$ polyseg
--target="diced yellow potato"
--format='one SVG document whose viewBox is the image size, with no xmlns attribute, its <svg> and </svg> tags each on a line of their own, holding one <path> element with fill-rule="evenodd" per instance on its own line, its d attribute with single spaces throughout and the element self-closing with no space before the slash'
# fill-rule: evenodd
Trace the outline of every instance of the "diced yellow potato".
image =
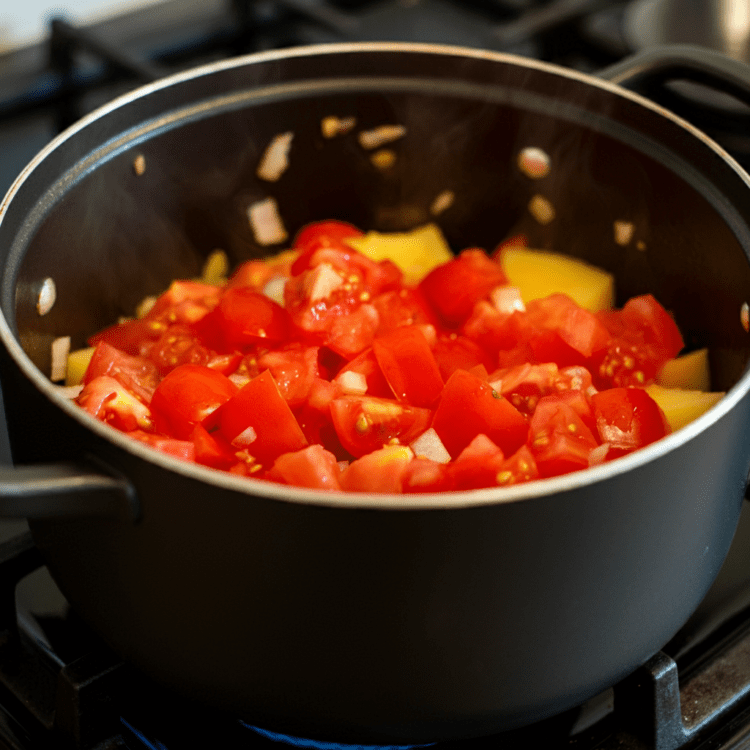
<svg viewBox="0 0 750 750">
<path fill-rule="evenodd" d="M 67 359 L 67 368 L 65 382 L 67 386 L 77 385 L 81 383 L 84 374 L 95 350 L 95 347 L 88 347 L 70 352 Z"/>
<path fill-rule="evenodd" d="M 524 302 L 545 297 L 555 293 L 565 293 L 581 306 L 592 311 L 612 308 L 614 301 L 614 277 L 605 271 L 582 261 L 558 253 L 536 250 L 512 245 L 503 251 L 500 258 L 501 265 L 511 285 L 519 288 Z"/>
<path fill-rule="evenodd" d="M 708 392 L 696 390 L 688 390 L 680 388 L 667 388 L 657 384 L 646 386 L 646 390 L 662 409 L 673 431 L 680 429 L 701 415 L 719 401 L 725 394 L 721 392 Z"/>
<path fill-rule="evenodd" d="M 389 259 L 403 271 L 405 284 L 414 284 L 436 267 L 449 261 L 454 257 L 439 227 L 432 222 L 411 231 L 400 233 L 382 233 L 370 231 L 363 237 L 349 238 L 345 240 L 351 247 L 375 261 Z"/>
<path fill-rule="evenodd" d="M 701 391 L 710 391 L 710 377 L 708 357 L 708 349 L 704 348 L 678 357 L 667 362 L 658 374 L 656 379 L 656 383 L 666 388 L 677 388 Z"/>
</svg>

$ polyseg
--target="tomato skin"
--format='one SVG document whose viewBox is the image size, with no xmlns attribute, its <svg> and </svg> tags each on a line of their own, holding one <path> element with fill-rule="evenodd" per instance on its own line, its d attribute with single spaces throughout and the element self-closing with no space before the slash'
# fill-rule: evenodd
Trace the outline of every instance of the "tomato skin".
<svg viewBox="0 0 750 750">
<path fill-rule="evenodd" d="M 437 341 L 433 350 L 433 354 L 441 376 L 445 382 L 455 370 L 460 369 L 471 371 L 478 366 L 482 366 L 486 369 L 492 369 L 492 362 L 481 347 L 470 339 L 462 335 L 453 334 L 440 336 Z"/>
<path fill-rule="evenodd" d="M 404 444 L 410 443 L 430 426 L 432 412 L 428 409 L 412 406 L 395 401 L 367 396 L 345 396 L 333 400 L 330 405 L 330 415 L 335 429 L 343 446 L 352 456 L 359 457 L 381 448 L 395 439 Z"/>
<path fill-rule="evenodd" d="M 231 442 L 250 429 L 255 432 L 255 439 L 247 445 L 248 453 L 264 466 L 270 464 L 282 453 L 291 452 L 302 449 L 307 445 L 307 441 L 289 406 L 281 394 L 270 372 L 265 370 L 242 388 L 216 411 L 216 420 L 224 437 Z"/>
<path fill-rule="evenodd" d="M 93 416 L 100 420 L 108 423 L 120 430 L 129 432 L 137 429 L 150 430 L 154 427 L 151 410 L 117 380 L 107 375 L 103 375 L 92 379 L 84 387 L 75 401 Z"/>
<path fill-rule="evenodd" d="M 324 248 L 333 248 L 347 253 L 353 250 L 343 241 L 348 238 L 363 237 L 364 233 L 356 227 L 343 221 L 327 220 L 306 225 L 297 233 L 292 246 L 302 252 L 291 266 L 291 275 L 298 275 L 309 267 L 311 256 L 318 250 Z"/>
<path fill-rule="evenodd" d="M 201 423 L 196 423 L 190 435 L 190 439 L 194 446 L 194 460 L 198 463 L 214 468 L 227 470 L 237 462 L 236 452 L 228 442 L 223 437 L 220 432 L 209 433 Z"/>
<path fill-rule="evenodd" d="M 155 365 L 145 357 L 129 355 L 102 340 L 97 346 L 82 379 L 84 385 L 90 382 L 95 378 L 106 374 L 116 379 L 143 402 L 148 404 L 159 381 L 159 374 Z"/>
<path fill-rule="evenodd" d="M 582 363 L 596 352 L 603 350 L 606 346 L 609 339 L 609 333 L 603 323 L 592 313 L 576 304 L 571 298 L 564 294 L 554 294 L 542 299 L 532 300 L 527 304 L 527 315 L 530 322 L 540 330 L 532 336 L 531 346 L 538 361 L 554 361 L 561 366 Z M 543 351 L 548 346 L 557 350 L 555 356 Z M 554 337 L 560 338 L 558 343 Z M 565 351 L 566 347 L 573 351 Z"/>
<path fill-rule="evenodd" d="M 500 486 L 506 486 L 529 481 L 539 478 L 540 474 L 534 457 L 531 451 L 527 445 L 523 445 L 510 457 L 502 464 L 496 476 L 496 483 Z"/>
<path fill-rule="evenodd" d="M 484 434 L 506 454 L 512 454 L 526 441 L 528 426 L 524 416 L 485 381 L 466 371 L 456 370 L 447 381 L 432 424 L 451 456 L 455 459 L 477 435 Z"/>
<path fill-rule="evenodd" d="M 284 453 L 276 459 L 264 478 L 278 483 L 326 490 L 337 491 L 341 490 L 340 477 L 341 473 L 335 456 L 320 445 L 315 444 L 294 452 Z"/>
<path fill-rule="evenodd" d="M 611 335 L 605 351 L 593 357 L 590 366 L 597 387 L 601 389 L 616 387 L 643 386 L 653 382 L 658 372 L 668 360 L 677 355 L 683 346 L 682 337 L 674 321 L 662 306 L 650 294 L 630 299 L 621 310 L 600 311 L 597 315 Z"/>
<path fill-rule="evenodd" d="M 307 400 L 315 380 L 318 376 L 318 347 L 305 347 L 300 344 L 290 344 L 281 349 L 269 351 L 258 357 L 257 362 L 259 370 L 269 369 L 283 397 L 291 407 L 299 406 Z"/>
<path fill-rule="evenodd" d="M 372 298 L 372 303 L 379 315 L 379 322 L 378 335 L 383 335 L 393 330 L 404 326 L 428 324 L 435 325 L 438 321 L 421 293 L 418 289 L 403 288 L 382 293 Z"/>
<path fill-rule="evenodd" d="M 373 343 L 373 351 L 384 377 L 398 400 L 417 406 L 432 407 L 440 396 L 444 384 L 434 356 L 422 331 L 416 327 L 403 327 L 393 331 L 385 336 L 376 338 Z"/>
<path fill-rule="evenodd" d="M 557 395 L 547 395 L 540 400 L 530 422 L 529 439 L 529 446 L 533 454 L 540 475 L 544 477 L 558 476 L 589 467 L 589 453 L 598 446 L 597 440 L 581 418 L 565 400 Z"/>
<path fill-rule="evenodd" d="M 491 290 L 500 285 L 507 284 L 507 278 L 498 263 L 490 259 L 483 250 L 473 248 L 462 251 L 457 258 L 432 270 L 419 284 L 419 289 L 445 325 L 455 327 L 464 322 L 470 315 L 476 302 L 488 295 Z"/>
<path fill-rule="evenodd" d="M 130 437 L 154 448 L 162 452 L 187 461 L 195 461 L 195 447 L 192 441 L 186 440 L 180 440 L 166 436 L 158 435 L 141 430 L 133 430 L 125 433 Z"/>
<path fill-rule="evenodd" d="M 333 322 L 326 344 L 330 349 L 348 359 L 353 358 L 372 345 L 379 322 L 379 317 L 377 311 L 372 305 L 363 304 L 345 317 L 338 317 Z"/>
<path fill-rule="evenodd" d="M 345 372 L 352 372 L 360 374 L 365 377 L 367 388 L 366 395 L 371 396 L 391 399 L 396 398 L 383 374 L 372 346 L 361 353 L 339 370 L 337 378 Z"/>
<path fill-rule="evenodd" d="M 452 489 L 459 490 L 469 490 L 495 486 L 497 482 L 497 477 L 505 461 L 502 450 L 484 434 L 478 434 L 447 468 L 447 472 L 451 482 Z"/>
<path fill-rule="evenodd" d="M 151 403 L 152 410 L 157 418 L 157 425 L 163 419 L 171 429 L 172 434 L 179 438 L 188 439 L 196 424 L 201 423 L 223 404 L 235 395 L 238 389 L 227 377 L 216 371 L 200 365 L 186 364 L 179 366 L 166 375 L 155 390 Z"/>
<path fill-rule="evenodd" d="M 371 452 L 352 462 L 341 474 L 341 486 L 344 491 L 383 493 L 401 493 L 403 486 L 403 474 L 414 458 L 412 453 L 406 446 L 398 445 L 391 445 Z"/>
<path fill-rule="evenodd" d="M 609 444 L 610 448 L 607 454 L 607 461 L 646 446 L 667 435 L 670 431 L 668 423 L 661 409 L 646 391 L 640 388 L 626 387 L 628 388 L 614 388 L 599 392 L 592 397 L 591 403 L 597 430 L 601 441 Z"/>
<path fill-rule="evenodd" d="M 248 287 L 232 287 L 225 291 L 216 309 L 216 320 L 223 333 L 226 344 L 229 348 L 246 346 L 261 342 L 283 342 L 289 337 L 289 316 L 283 308 L 264 295 Z"/>
<path fill-rule="evenodd" d="M 134 319 L 110 326 L 90 337 L 87 342 L 91 346 L 96 346 L 101 342 L 105 342 L 119 350 L 133 356 L 140 356 L 142 347 L 145 342 L 156 341 L 162 334 L 166 328 L 165 324 L 153 321 L 141 319 Z"/>
</svg>

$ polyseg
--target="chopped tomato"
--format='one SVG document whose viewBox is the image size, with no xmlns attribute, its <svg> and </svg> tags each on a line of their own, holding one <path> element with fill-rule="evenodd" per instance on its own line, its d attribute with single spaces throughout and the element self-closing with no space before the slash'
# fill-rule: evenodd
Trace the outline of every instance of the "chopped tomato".
<svg viewBox="0 0 750 750">
<path fill-rule="evenodd" d="M 545 298 L 530 301 L 527 306 L 527 314 L 530 321 L 537 330 L 532 334 L 530 344 L 537 361 L 554 362 L 561 366 L 583 363 L 586 359 L 606 347 L 609 336 L 607 329 L 595 314 L 581 307 L 565 294 L 556 294 Z"/>
<path fill-rule="evenodd" d="M 307 441 L 289 406 L 283 397 L 269 370 L 267 369 L 243 387 L 217 410 L 217 422 L 224 437 L 238 448 L 246 448 L 250 457 L 267 466 L 283 453 L 299 450 L 307 445 Z"/>
<path fill-rule="evenodd" d="M 395 441 L 404 444 L 410 443 L 430 426 L 432 412 L 428 409 L 417 407 L 391 400 L 365 396 L 345 396 L 333 400 L 330 405 L 331 419 L 342 444 L 352 456 L 360 457 Z"/>
<path fill-rule="evenodd" d="M 195 448 L 194 443 L 188 440 L 180 440 L 166 436 L 158 435 L 141 430 L 136 430 L 125 433 L 130 437 L 169 455 L 188 461 L 195 461 Z"/>
<path fill-rule="evenodd" d="M 505 460 L 502 450 L 484 434 L 479 434 L 461 452 L 454 461 L 449 464 L 447 471 L 451 484 L 452 489 L 461 490 L 467 490 L 495 486 L 497 482 L 497 477 Z"/>
<path fill-rule="evenodd" d="M 347 491 L 385 493 L 398 493 L 402 491 L 404 471 L 414 459 L 413 454 L 408 447 L 399 445 L 391 445 L 371 452 L 352 462 L 341 474 L 341 488 Z"/>
<path fill-rule="evenodd" d="M 597 431 L 602 442 L 610 445 L 607 455 L 608 460 L 644 447 L 669 434 L 670 430 L 668 423 L 661 409 L 646 391 L 640 388 L 629 387 L 608 389 L 595 394 L 591 400 Z"/>
<path fill-rule="evenodd" d="M 205 366 L 185 364 L 174 369 L 164 377 L 155 391 L 151 403 L 155 418 L 160 428 L 162 419 L 166 422 L 172 434 L 179 438 L 188 439 L 196 424 L 202 423 L 217 409 L 236 394 L 238 389 L 226 376 Z"/>
<path fill-rule="evenodd" d="M 459 369 L 470 371 L 481 364 L 486 369 L 492 367 L 493 363 L 481 347 L 470 339 L 464 336 L 453 333 L 440 336 L 436 342 L 433 353 L 441 375 L 444 380 L 448 379 L 453 372 Z"/>
<path fill-rule="evenodd" d="M 315 444 L 294 452 L 284 453 L 277 458 L 265 478 L 285 484 L 328 490 L 339 490 L 341 473 L 335 456 L 320 445 Z"/>
<path fill-rule="evenodd" d="M 293 407 L 300 405 L 307 400 L 315 380 L 318 376 L 318 347 L 306 347 L 295 343 L 276 350 L 268 351 L 257 358 L 258 367 L 260 371 L 269 369 L 282 395 L 289 405 Z"/>
<path fill-rule="evenodd" d="M 419 284 L 419 288 L 445 325 L 452 327 L 458 326 L 468 318 L 477 302 L 486 296 L 497 286 L 507 283 L 507 279 L 499 264 L 489 258 L 483 250 L 471 248 L 463 251 L 457 258 L 432 270 Z"/>
<path fill-rule="evenodd" d="M 472 374 L 462 370 L 456 370 L 446 384 L 434 417 L 433 426 L 451 456 L 455 459 L 477 435 L 484 434 L 506 454 L 512 454 L 525 442 L 528 431 L 528 425 L 523 415 L 506 399 L 486 382 Z"/>
<path fill-rule="evenodd" d="M 135 319 L 122 322 L 109 327 L 91 336 L 88 340 L 89 346 L 96 346 L 101 342 L 105 342 L 121 351 L 133 356 L 141 354 L 144 343 L 157 340 L 162 334 L 166 328 L 166 324 L 154 321 L 139 319 Z"/>
<path fill-rule="evenodd" d="M 116 379 L 107 375 L 103 375 L 92 379 L 85 385 L 76 400 L 78 404 L 95 417 L 110 424 L 118 429 L 129 432 L 139 428 L 148 430 L 153 427 L 153 423 L 150 409 Z"/>
<path fill-rule="evenodd" d="M 562 293 L 518 304 L 518 295 L 505 297 L 507 280 L 498 259 L 505 248 L 527 242 L 520 236 L 500 244 L 492 257 L 473 247 L 426 273 L 417 286 L 404 284 L 401 270 L 390 260 L 376 260 L 349 247 L 348 241 L 365 233 L 344 221 L 323 221 L 301 228 L 290 248 L 271 260 L 248 260 L 221 286 L 190 280 L 174 282 L 140 318 L 109 327 L 89 340 L 95 346 L 77 402 L 95 417 L 164 452 L 236 475 L 324 490 L 425 493 L 507 486 L 588 468 L 646 446 L 670 432 L 663 413 L 643 388 L 682 347 L 682 337 L 672 317 L 650 294 L 632 298 L 620 310 L 588 311 Z"/>
<path fill-rule="evenodd" d="M 291 267 L 291 274 L 296 275 L 309 268 L 310 258 L 317 250 L 324 248 L 333 248 L 347 253 L 353 250 L 343 241 L 348 238 L 365 236 L 363 232 L 354 226 L 342 221 L 329 220 L 306 225 L 296 235 L 293 246 L 301 251 L 297 259 Z"/>
<path fill-rule="evenodd" d="M 430 407 L 439 399 L 443 386 L 443 381 L 435 358 L 421 329 L 415 326 L 398 328 L 385 336 L 376 338 L 373 343 L 373 351 L 385 379 L 398 400 L 417 406 Z"/>
<path fill-rule="evenodd" d="M 141 353 L 153 362 L 161 374 L 165 374 L 175 367 L 184 364 L 207 365 L 214 353 L 202 344 L 194 331 L 189 327 L 182 324 L 176 324 L 166 328 L 156 340 L 144 342 L 141 348 Z"/>
<path fill-rule="evenodd" d="M 217 429 L 210 434 L 201 423 L 196 423 L 189 438 L 194 446 L 194 460 L 198 463 L 220 469 L 228 469 L 237 462 L 236 451 Z"/>
<path fill-rule="evenodd" d="M 100 341 L 94 352 L 82 379 L 83 384 L 87 384 L 99 376 L 106 375 L 113 377 L 145 403 L 149 403 L 159 380 L 159 374 L 155 365 L 145 357 L 129 355 L 104 341 Z"/>
<path fill-rule="evenodd" d="M 284 342 L 288 337 L 289 319 L 285 310 L 266 296 L 248 287 L 231 287 L 224 292 L 216 310 L 216 322 L 223 334 L 225 342 L 229 348 L 250 345 L 260 342 Z"/>
<path fill-rule="evenodd" d="M 598 446 L 597 440 L 581 418 L 565 400 L 557 395 L 547 395 L 540 400 L 530 421 L 529 446 L 533 454 L 540 475 L 544 477 L 556 476 L 589 467 L 589 453 Z"/>
<path fill-rule="evenodd" d="M 620 311 L 601 311 L 596 314 L 611 334 L 603 354 L 592 357 L 592 371 L 597 387 L 604 388 L 648 385 L 653 382 L 658 372 L 668 360 L 676 356 L 683 347 L 682 337 L 673 319 L 650 294 L 630 299 Z"/>
<path fill-rule="evenodd" d="M 337 381 L 345 372 L 351 372 L 363 376 L 366 384 L 366 395 L 385 398 L 394 398 L 394 394 L 385 378 L 376 358 L 373 348 L 368 348 L 341 369 L 336 377 Z"/>
</svg>

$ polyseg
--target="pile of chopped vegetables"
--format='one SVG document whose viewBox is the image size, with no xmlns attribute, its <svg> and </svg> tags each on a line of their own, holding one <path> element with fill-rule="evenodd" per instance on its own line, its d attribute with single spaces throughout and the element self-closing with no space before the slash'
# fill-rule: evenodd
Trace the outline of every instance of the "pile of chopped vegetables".
<svg viewBox="0 0 750 750">
<path fill-rule="evenodd" d="M 175 281 L 165 293 L 140 305 L 138 316 L 93 335 L 89 348 L 70 354 L 66 383 L 82 385 L 75 401 L 89 413 L 138 440 L 174 456 L 239 475 L 310 488 L 387 493 L 452 491 L 501 486 L 569 473 L 614 459 L 654 442 L 707 410 L 722 394 L 709 392 L 706 350 L 678 357 L 684 343 L 674 320 L 650 294 L 630 299 L 622 309 L 612 309 L 613 279 L 606 272 L 565 256 L 525 248 L 520 238 L 503 243 L 492 255 L 471 247 L 454 257 L 435 224 L 402 234 L 365 233 L 344 222 L 324 221 L 302 228 L 288 251 L 264 261 L 245 261 L 227 280 L 225 255 L 212 256 L 201 280 Z"/>
</svg>

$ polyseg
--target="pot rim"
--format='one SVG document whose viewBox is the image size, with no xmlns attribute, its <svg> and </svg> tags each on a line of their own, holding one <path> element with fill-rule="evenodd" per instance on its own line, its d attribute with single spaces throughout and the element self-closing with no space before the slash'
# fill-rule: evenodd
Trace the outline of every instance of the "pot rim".
<svg viewBox="0 0 750 750">
<path fill-rule="evenodd" d="M 640 467 L 678 448 L 709 428 L 732 410 L 750 392 L 750 370 L 746 367 L 744 374 L 713 407 L 688 425 L 644 448 L 610 462 L 565 475 L 537 480 L 509 487 L 421 494 L 377 494 L 309 489 L 235 475 L 172 457 L 127 437 L 118 430 L 99 421 L 59 393 L 58 388 L 34 364 L 23 349 L 0 309 L 0 337 L 16 364 L 42 394 L 85 428 L 130 454 L 175 473 L 232 491 L 281 501 L 339 508 L 385 510 L 442 510 L 503 504 L 564 493 L 597 484 Z M 148 94 L 219 71 L 295 57 L 334 55 L 345 53 L 412 53 L 482 59 L 534 69 L 584 83 L 628 99 L 672 121 L 716 153 L 750 187 L 750 176 L 724 149 L 692 124 L 656 103 L 615 83 L 557 65 L 506 53 L 449 45 L 402 42 L 362 42 L 312 45 L 245 55 L 206 64 L 173 74 L 123 94 L 88 114 L 50 141 L 22 170 L 0 203 L 0 225 L 9 206 L 23 184 L 48 155 L 81 130 L 113 111 Z"/>
</svg>

